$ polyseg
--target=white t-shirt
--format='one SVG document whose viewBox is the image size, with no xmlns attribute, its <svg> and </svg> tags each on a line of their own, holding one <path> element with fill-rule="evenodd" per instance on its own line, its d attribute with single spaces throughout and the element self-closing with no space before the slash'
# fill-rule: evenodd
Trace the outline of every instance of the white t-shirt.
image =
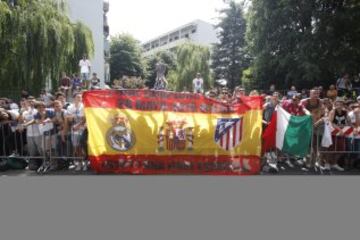
<svg viewBox="0 0 360 240">
<path fill-rule="evenodd" d="M 360 112 L 356 112 L 355 114 L 355 111 L 352 111 L 348 113 L 348 117 L 353 125 L 354 124 L 356 123 L 356 118 L 358 114 L 358 117 L 360 117 L 359 114 L 360 116 Z"/>
<path fill-rule="evenodd" d="M 39 128 L 38 124 L 33 124 L 31 125 L 30 125 L 26 128 L 27 132 L 26 132 L 28 137 L 36 137 L 41 136 L 39 129 Z M 39 112 L 35 109 L 27 109 L 29 110 L 24 111 L 22 115 L 25 122 L 26 123 L 33 120 L 35 115 Z"/>
<path fill-rule="evenodd" d="M 88 60 L 87 59 L 85 60 L 81 59 L 83 60 L 80 60 L 79 65 L 81 69 L 81 73 L 88 73 L 90 72 L 91 62 Z"/>
<path fill-rule="evenodd" d="M 74 121 L 73 126 L 81 122 L 84 116 L 84 107 L 82 103 L 79 103 L 81 104 L 77 107 L 76 108 L 75 104 L 71 104 L 67 109 L 66 114 L 68 116 L 70 115 L 74 117 Z M 78 131 L 73 131 L 74 134 L 79 134 L 81 133 L 83 129 L 79 129 Z"/>
<path fill-rule="evenodd" d="M 44 101 L 47 107 L 48 106 L 49 106 L 51 102 L 52 95 L 49 93 L 45 93 L 47 94 L 42 94 L 41 97 L 42 101 Z"/>
<path fill-rule="evenodd" d="M 203 90 L 203 79 L 201 78 L 195 78 L 193 81 L 193 86 L 194 92 L 200 92 L 198 91 L 202 92 Z"/>
</svg>

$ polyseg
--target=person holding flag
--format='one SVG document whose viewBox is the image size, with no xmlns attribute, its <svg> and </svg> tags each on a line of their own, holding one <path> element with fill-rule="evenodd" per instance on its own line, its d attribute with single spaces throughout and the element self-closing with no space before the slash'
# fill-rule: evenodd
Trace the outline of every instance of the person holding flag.
<svg viewBox="0 0 360 240">
<path fill-rule="evenodd" d="M 309 111 L 301 106 L 299 96 L 295 95 L 292 100 L 283 102 L 282 105 L 277 106 L 273 114 L 270 122 L 264 132 L 263 137 L 263 151 L 265 152 L 276 148 L 288 157 L 286 162 L 289 167 L 293 168 L 294 166 L 291 162 L 289 156 L 301 157 L 302 158 L 307 156 L 310 151 L 311 141 L 313 130 L 313 121 Z M 276 170 L 277 170 L 277 163 L 270 164 L 270 166 Z M 295 115 L 290 114 L 287 110 L 294 114 Z M 298 163 L 302 165 L 303 161 Z"/>
</svg>

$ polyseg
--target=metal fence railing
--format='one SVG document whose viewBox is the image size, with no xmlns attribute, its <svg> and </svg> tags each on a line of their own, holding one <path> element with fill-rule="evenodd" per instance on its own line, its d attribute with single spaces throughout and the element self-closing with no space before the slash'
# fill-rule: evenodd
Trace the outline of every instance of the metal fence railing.
<svg viewBox="0 0 360 240">
<path fill-rule="evenodd" d="M 59 133 L 56 133 L 51 127 L 37 136 L 29 136 L 26 131 L 19 122 L 11 121 L 0 123 L 0 155 L 1 165 L 3 169 L 9 168 L 22 169 L 26 168 L 31 171 L 35 171 L 39 173 L 44 173 L 52 171 L 66 170 L 79 164 L 79 162 L 83 164 L 88 164 L 86 161 L 86 153 L 85 151 L 86 139 L 83 139 L 85 135 L 76 133 L 76 137 L 72 131 L 63 136 Z M 5 165 L 11 165 L 6 167 Z M 87 169 L 87 167 L 81 166 Z"/>
</svg>

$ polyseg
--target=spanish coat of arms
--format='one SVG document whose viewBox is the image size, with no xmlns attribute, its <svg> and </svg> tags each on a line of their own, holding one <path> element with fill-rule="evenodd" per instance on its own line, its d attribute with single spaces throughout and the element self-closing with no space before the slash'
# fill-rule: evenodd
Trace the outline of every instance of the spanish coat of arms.
<svg viewBox="0 0 360 240">
<path fill-rule="evenodd" d="M 158 135 L 158 150 L 161 151 L 167 150 L 168 151 L 183 151 L 187 150 L 189 151 L 193 150 L 194 138 L 194 127 L 186 127 L 187 123 L 185 120 L 175 120 L 173 121 L 167 121 L 165 125 L 160 127 Z"/>
</svg>

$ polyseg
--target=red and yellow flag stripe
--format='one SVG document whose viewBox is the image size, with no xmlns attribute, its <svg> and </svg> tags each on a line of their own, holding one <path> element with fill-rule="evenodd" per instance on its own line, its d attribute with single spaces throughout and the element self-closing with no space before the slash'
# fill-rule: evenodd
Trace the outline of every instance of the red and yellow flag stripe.
<svg viewBox="0 0 360 240">
<path fill-rule="evenodd" d="M 185 173 L 208 174 L 255 174 L 259 172 L 259 159 L 261 152 L 262 110 L 262 102 L 260 97 L 243 97 L 237 104 L 228 105 L 199 95 L 147 90 L 110 90 L 106 91 L 89 91 L 84 94 L 85 113 L 89 134 L 88 147 L 92 165 L 98 172 L 134 173 L 151 174 Z M 224 134 L 220 140 L 216 141 L 216 134 L 220 132 L 219 121 L 224 120 L 241 119 L 241 141 L 235 146 L 234 134 Z M 220 141 L 231 141 L 233 147 L 227 149 L 221 146 Z"/>
</svg>

